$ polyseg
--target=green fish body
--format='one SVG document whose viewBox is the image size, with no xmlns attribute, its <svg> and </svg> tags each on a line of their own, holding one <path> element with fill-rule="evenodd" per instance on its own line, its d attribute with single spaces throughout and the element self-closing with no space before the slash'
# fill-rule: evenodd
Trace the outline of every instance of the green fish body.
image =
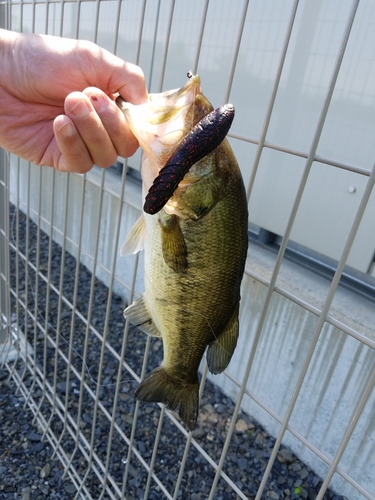
<svg viewBox="0 0 375 500">
<path fill-rule="evenodd" d="M 121 249 L 122 256 L 145 249 L 145 293 L 124 311 L 125 317 L 151 335 L 159 336 L 163 339 L 164 358 L 160 367 L 155 369 L 137 388 L 136 396 L 138 400 L 164 403 L 171 410 L 179 409 L 179 415 L 191 431 L 195 428 L 199 406 L 198 387 L 198 368 L 207 346 L 207 361 L 209 370 L 215 374 L 221 373 L 229 363 L 237 343 L 240 286 L 243 275 L 248 243 L 247 229 L 248 217 L 247 203 L 243 181 L 237 162 L 228 141 L 224 140 L 218 147 L 191 167 L 172 196 L 161 211 L 154 215 L 143 213 L 128 236 Z M 193 126 L 214 108 L 201 92 L 199 76 L 192 76 L 182 89 L 151 95 L 147 103 L 137 106 L 122 102 L 120 106 L 144 152 L 142 166 L 143 194 L 146 194 L 159 172 Z"/>
</svg>

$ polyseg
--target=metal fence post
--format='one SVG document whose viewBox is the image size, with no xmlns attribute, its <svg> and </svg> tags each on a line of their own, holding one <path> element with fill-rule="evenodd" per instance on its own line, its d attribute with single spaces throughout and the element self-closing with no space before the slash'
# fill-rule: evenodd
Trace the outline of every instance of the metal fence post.
<svg viewBox="0 0 375 500">
<path fill-rule="evenodd" d="M 4 150 L 0 148 L 0 345 L 5 343 L 7 337 L 8 325 L 10 324 L 9 283 L 9 265 L 8 224 L 8 215 L 9 209 L 7 183 L 7 174 L 6 155 Z"/>
</svg>

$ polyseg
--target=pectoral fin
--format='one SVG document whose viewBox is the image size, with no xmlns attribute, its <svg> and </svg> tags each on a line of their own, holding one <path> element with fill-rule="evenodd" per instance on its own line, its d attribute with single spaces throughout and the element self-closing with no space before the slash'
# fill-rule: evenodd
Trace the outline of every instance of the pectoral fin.
<svg viewBox="0 0 375 500">
<path fill-rule="evenodd" d="M 174 197 L 166 204 L 166 211 L 171 214 L 175 213 L 184 219 L 189 219 L 197 221 L 206 216 L 215 206 L 221 198 L 222 191 L 225 185 L 222 179 L 214 171 L 207 175 L 199 177 L 187 179 L 181 182 L 179 187 L 176 191 Z M 213 162 L 212 156 L 206 160 L 201 160 L 202 163 L 207 162 Z"/>
<path fill-rule="evenodd" d="M 175 215 L 168 215 L 164 213 L 163 216 L 158 217 L 161 229 L 162 250 L 165 263 L 177 273 L 180 273 L 186 271 L 188 265 L 187 260 L 187 250 L 184 238 L 178 219 Z"/>
<path fill-rule="evenodd" d="M 207 361 L 210 372 L 214 374 L 218 374 L 224 371 L 228 365 L 230 361 L 236 346 L 238 337 L 239 329 L 238 312 L 239 314 L 239 301 L 226 327 L 216 340 L 210 343 L 207 352 Z"/>
<path fill-rule="evenodd" d="M 145 222 L 143 213 L 137 220 L 131 229 L 120 249 L 120 256 L 126 256 L 131 254 L 135 254 L 144 249 L 144 242 Z"/>
<path fill-rule="evenodd" d="M 134 302 L 124 310 L 124 317 L 128 319 L 133 324 L 141 328 L 147 334 L 152 336 L 161 337 L 161 333 L 155 325 L 147 308 L 146 303 L 144 299 L 144 294 L 139 299 Z"/>
</svg>

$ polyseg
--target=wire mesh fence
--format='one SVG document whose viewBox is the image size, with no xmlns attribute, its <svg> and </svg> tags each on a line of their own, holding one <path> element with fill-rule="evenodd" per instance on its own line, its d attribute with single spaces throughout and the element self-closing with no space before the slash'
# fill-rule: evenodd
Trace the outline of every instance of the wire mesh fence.
<svg viewBox="0 0 375 500">
<path fill-rule="evenodd" d="M 141 210 L 140 186 L 131 174 L 139 168 L 139 155 L 125 161 L 122 171 L 96 169 L 85 175 L 63 174 L 31 164 L 1 150 L 0 163 L 0 262 L 1 350 L 4 366 L 24 397 L 34 423 L 39 425 L 75 489 L 71 497 L 88 499 L 149 498 L 235 499 L 240 498 L 329 498 L 338 497 L 375 499 L 373 478 L 375 421 L 374 257 L 375 253 L 373 212 L 375 172 L 372 133 L 373 118 L 367 116 L 367 107 L 373 109 L 372 75 L 375 59 L 367 51 L 375 10 L 371 1 L 319 2 L 132 1 L 103 1 L 93 2 L 3 2 L 0 7 L 7 29 L 90 39 L 143 68 L 151 92 L 179 86 L 189 68 L 201 75 L 204 91 L 216 104 L 236 100 L 237 117 L 229 137 L 242 169 L 248 195 L 251 233 L 258 233 L 258 243 L 251 240 L 242 289 L 239 345 L 228 369 L 221 376 L 211 376 L 204 361 L 201 366 L 199 423 L 195 431 L 188 432 L 174 413 L 157 404 L 142 404 L 134 399 L 134 390 L 147 372 L 161 362 L 162 341 L 144 335 L 123 319 L 122 310 L 144 290 L 142 254 L 120 260 L 119 247 Z M 310 259 L 297 260 L 299 253 L 312 254 L 334 266 L 330 280 L 322 276 Z M 277 246 L 259 244 L 265 227 L 268 235 L 280 235 Z M 350 275 L 353 290 L 343 287 L 343 275 Z"/>
</svg>

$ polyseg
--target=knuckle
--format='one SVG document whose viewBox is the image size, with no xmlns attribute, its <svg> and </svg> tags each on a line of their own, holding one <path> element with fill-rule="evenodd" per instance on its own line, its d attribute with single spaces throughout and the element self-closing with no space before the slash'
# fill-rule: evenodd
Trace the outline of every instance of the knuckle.
<svg viewBox="0 0 375 500">
<path fill-rule="evenodd" d="M 113 165 L 117 159 L 117 153 L 109 153 L 111 154 L 107 154 L 103 157 L 94 158 L 94 164 L 102 168 L 107 168 Z"/>
<path fill-rule="evenodd" d="M 131 73 L 135 81 L 144 82 L 145 80 L 144 74 L 143 70 L 139 66 L 132 64 L 131 67 Z"/>
</svg>

